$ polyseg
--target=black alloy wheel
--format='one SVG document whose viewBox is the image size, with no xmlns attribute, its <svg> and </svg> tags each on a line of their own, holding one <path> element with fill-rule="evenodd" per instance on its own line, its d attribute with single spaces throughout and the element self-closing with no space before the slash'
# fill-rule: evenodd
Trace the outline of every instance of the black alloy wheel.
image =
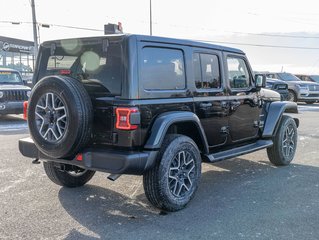
<svg viewBox="0 0 319 240">
<path fill-rule="evenodd" d="M 66 132 L 69 122 L 68 110 L 66 105 L 62 99 L 56 94 L 52 92 L 48 92 L 50 93 L 46 93 L 40 97 L 36 105 L 35 113 L 36 115 L 36 123 L 39 133 L 43 139 L 48 141 L 54 143 L 62 139 Z"/>
</svg>

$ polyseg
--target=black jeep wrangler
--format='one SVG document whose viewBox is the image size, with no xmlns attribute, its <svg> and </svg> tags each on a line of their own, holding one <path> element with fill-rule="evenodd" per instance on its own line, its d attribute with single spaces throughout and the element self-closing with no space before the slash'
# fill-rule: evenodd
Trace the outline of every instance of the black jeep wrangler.
<svg viewBox="0 0 319 240">
<path fill-rule="evenodd" d="M 254 77 L 245 54 L 237 49 L 190 41 L 146 36 L 124 34 L 90 38 L 51 41 L 43 43 L 40 49 L 33 81 L 34 85 L 28 105 L 28 122 L 31 138 L 19 140 L 20 152 L 25 156 L 43 161 L 45 172 L 54 183 L 68 187 L 82 186 L 90 180 L 96 171 L 100 171 L 110 173 L 109 179 L 114 180 L 122 174 L 143 175 L 144 190 L 148 199 L 154 206 L 167 211 L 174 211 L 184 208 L 194 195 L 199 184 L 202 162 L 215 162 L 266 148 L 270 161 L 276 165 L 288 165 L 294 157 L 297 144 L 297 128 L 299 121 L 283 114 L 287 111 L 297 112 L 297 104 L 290 102 L 271 102 L 263 100 L 260 94 L 261 87 L 265 86 L 265 77 L 259 76 Z"/>
</svg>

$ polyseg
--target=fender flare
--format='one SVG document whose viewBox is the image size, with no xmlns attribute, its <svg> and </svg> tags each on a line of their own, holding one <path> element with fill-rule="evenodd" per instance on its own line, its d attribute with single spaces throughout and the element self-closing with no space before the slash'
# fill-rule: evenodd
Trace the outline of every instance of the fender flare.
<svg viewBox="0 0 319 240">
<path fill-rule="evenodd" d="M 161 146 L 167 132 L 167 131 L 172 124 L 177 123 L 186 122 L 190 122 L 194 123 L 201 138 L 204 147 L 203 152 L 205 153 L 209 153 L 209 149 L 208 144 L 204 130 L 197 115 L 192 112 L 176 111 L 171 111 L 173 112 L 168 112 L 160 114 L 156 119 L 151 129 L 151 133 L 144 147 L 146 149 L 159 149 Z"/>
<path fill-rule="evenodd" d="M 298 108 L 296 102 L 284 101 L 280 102 L 278 101 L 276 102 L 272 102 L 268 108 L 267 118 L 266 118 L 264 127 L 262 135 L 263 138 L 272 138 L 275 133 L 279 122 L 284 112 L 293 113 L 298 113 Z M 297 128 L 299 125 L 299 120 L 294 118 L 295 121 L 297 125 Z"/>
</svg>

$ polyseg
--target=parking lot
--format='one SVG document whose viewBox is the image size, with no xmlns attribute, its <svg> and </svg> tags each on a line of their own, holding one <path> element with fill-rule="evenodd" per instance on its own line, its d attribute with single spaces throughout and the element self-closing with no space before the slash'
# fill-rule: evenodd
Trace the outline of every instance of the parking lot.
<svg viewBox="0 0 319 240">
<path fill-rule="evenodd" d="M 148 202 L 143 192 L 142 176 L 122 176 L 115 182 L 108 181 L 105 174 L 98 172 L 89 183 L 83 187 L 75 189 L 62 188 L 54 184 L 46 177 L 41 164 L 33 164 L 19 153 L 17 144 L 19 139 L 28 135 L 27 124 L 20 116 L 11 115 L 0 118 L 0 203 L 0 239 L 319 239 L 319 172 L 318 149 L 319 127 L 318 128 L 319 104 L 308 105 L 300 104 L 298 117 L 300 121 L 298 147 L 296 156 L 292 164 L 286 167 L 275 167 L 269 163 L 265 150 L 211 165 L 204 163 L 200 187 L 196 195 L 187 208 L 179 212 L 166 214 L 152 207 Z"/>
</svg>

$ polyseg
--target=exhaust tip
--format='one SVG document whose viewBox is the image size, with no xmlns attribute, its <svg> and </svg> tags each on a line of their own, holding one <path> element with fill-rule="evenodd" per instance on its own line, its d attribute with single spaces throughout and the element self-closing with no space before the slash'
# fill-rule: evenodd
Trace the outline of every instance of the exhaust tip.
<svg viewBox="0 0 319 240">
<path fill-rule="evenodd" d="M 107 178 L 112 181 L 114 181 L 118 179 L 121 175 L 122 174 L 110 174 Z"/>
</svg>

